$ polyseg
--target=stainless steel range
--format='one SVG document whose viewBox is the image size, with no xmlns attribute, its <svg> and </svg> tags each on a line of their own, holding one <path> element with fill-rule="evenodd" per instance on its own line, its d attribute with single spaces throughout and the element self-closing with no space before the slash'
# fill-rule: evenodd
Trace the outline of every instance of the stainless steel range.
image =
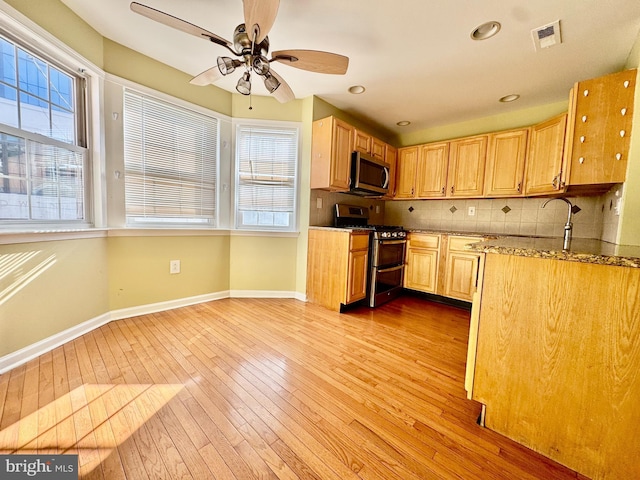
<svg viewBox="0 0 640 480">
<path fill-rule="evenodd" d="M 401 293 L 404 275 L 406 240 L 406 231 L 400 226 L 376 225 L 368 225 L 369 213 L 366 207 L 341 204 L 335 204 L 335 227 L 370 229 L 368 291 L 367 301 L 370 307 L 376 307 L 396 297 Z"/>
</svg>

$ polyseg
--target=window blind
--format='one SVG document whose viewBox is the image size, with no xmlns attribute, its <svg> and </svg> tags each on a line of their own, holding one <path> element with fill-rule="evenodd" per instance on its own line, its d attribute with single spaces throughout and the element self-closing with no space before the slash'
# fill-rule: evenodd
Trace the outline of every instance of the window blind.
<svg viewBox="0 0 640 480">
<path fill-rule="evenodd" d="M 252 228 L 290 231 L 295 228 L 297 187 L 298 142 L 298 128 L 288 127 L 245 125 L 237 125 L 236 135 L 236 228 Z"/>
<path fill-rule="evenodd" d="M 190 224 L 215 226 L 216 210 L 216 181 L 218 146 L 218 119 L 131 91 L 126 90 L 124 96 L 125 199 L 127 224 Z"/>
</svg>

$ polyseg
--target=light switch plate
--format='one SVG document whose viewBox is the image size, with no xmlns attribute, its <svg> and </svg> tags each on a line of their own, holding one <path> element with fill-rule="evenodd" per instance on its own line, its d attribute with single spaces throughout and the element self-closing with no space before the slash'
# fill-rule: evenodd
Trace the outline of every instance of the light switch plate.
<svg viewBox="0 0 640 480">
<path fill-rule="evenodd" d="M 476 210 L 475 206 L 469 206 L 468 209 L 468 215 L 471 216 L 475 216 L 476 212 Z"/>
</svg>

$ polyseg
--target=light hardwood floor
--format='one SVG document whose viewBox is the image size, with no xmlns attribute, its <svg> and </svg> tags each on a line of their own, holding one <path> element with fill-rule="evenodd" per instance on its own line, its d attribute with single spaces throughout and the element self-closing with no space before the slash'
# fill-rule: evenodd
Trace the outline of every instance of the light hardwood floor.
<svg viewBox="0 0 640 480">
<path fill-rule="evenodd" d="M 295 300 L 265 299 L 228 299 L 112 322 L 24 365 L 0 376 L 0 453 L 78 453 L 81 478 L 92 479 L 296 479 L 554 479 L 585 478 L 476 424 L 481 405 L 466 399 L 463 387 L 469 319 L 468 311 L 405 296 L 377 309 L 360 308 L 341 314 Z"/>
</svg>

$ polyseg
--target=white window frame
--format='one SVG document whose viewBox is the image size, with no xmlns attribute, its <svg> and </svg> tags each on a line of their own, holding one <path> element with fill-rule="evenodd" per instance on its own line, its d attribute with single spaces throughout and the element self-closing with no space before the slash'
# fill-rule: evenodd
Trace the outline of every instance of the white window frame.
<svg viewBox="0 0 640 480">
<path fill-rule="evenodd" d="M 233 119 L 233 128 L 234 161 L 233 178 L 234 191 L 233 212 L 233 228 L 239 232 L 248 232 L 252 231 L 261 232 L 280 232 L 287 233 L 298 232 L 299 226 L 300 164 L 302 141 L 302 124 L 298 122 L 276 121 L 248 119 Z M 287 227 L 283 227 L 262 225 L 241 225 L 239 209 L 240 207 L 239 169 L 240 165 L 239 155 L 238 134 L 240 128 L 252 126 L 257 128 L 286 129 L 292 129 L 296 131 L 297 140 L 296 145 L 296 153 L 293 191 L 292 220 L 291 225 Z"/>
<path fill-rule="evenodd" d="M 123 202 L 124 214 L 126 221 L 126 226 L 130 228 L 159 228 L 182 229 L 213 229 L 218 228 L 220 217 L 220 160 L 221 126 L 223 118 L 215 113 L 164 94 L 145 88 L 137 88 L 127 85 L 123 89 L 123 134 L 126 138 L 127 112 L 125 106 L 125 97 L 128 93 L 135 96 L 148 99 L 171 108 L 175 108 L 196 115 L 207 117 L 214 120 L 217 124 L 212 172 L 215 177 L 213 203 L 214 201 L 214 215 L 208 219 L 188 216 L 160 217 L 154 217 L 134 216 L 127 214 L 127 203 L 126 194 Z M 127 182 L 127 170 L 126 145 L 122 145 L 125 151 L 124 165 L 125 175 L 124 181 Z"/>
<path fill-rule="evenodd" d="M 70 55 L 58 46 L 56 41 L 51 41 L 44 32 L 38 33 L 19 23 L 5 12 L 0 10 L 0 18 L 5 22 L 1 33 L 5 39 L 39 59 L 64 72 L 73 75 L 76 89 L 75 99 L 77 103 L 74 117 L 76 124 L 76 143 L 66 143 L 57 139 L 0 123 L 0 130 L 5 134 L 23 139 L 27 143 L 34 142 L 58 148 L 63 148 L 80 155 L 82 159 L 83 189 L 82 193 L 83 219 L 43 219 L 33 218 L 31 212 L 28 218 L 4 219 L 0 218 L 0 227 L 13 230 L 74 229 L 85 229 L 94 226 L 94 201 L 95 195 L 93 177 L 95 175 L 92 166 L 89 118 L 92 104 L 91 90 L 86 84 L 92 82 L 91 76 L 83 66 L 79 67 L 78 58 Z M 28 173 L 26 178 L 28 189 L 27 197 L 30 211 L 32 200 L 31 177 Z M 27 158 L 27 164 L 31 161 Z"/>
</svg>

